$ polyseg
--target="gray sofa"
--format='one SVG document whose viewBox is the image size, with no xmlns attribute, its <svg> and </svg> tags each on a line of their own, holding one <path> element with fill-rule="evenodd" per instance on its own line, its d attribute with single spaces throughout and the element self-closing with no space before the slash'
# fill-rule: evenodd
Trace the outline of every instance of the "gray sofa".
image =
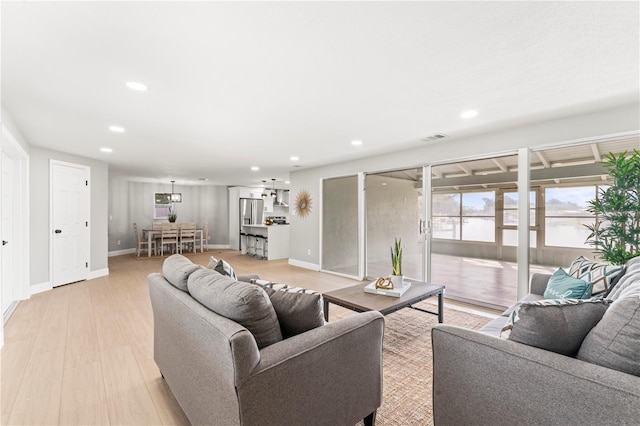
<svg viewBox="0 0 640 426">
<path fill-rule="evenodd" d="M 365 424 L 373 424 L 382 396 L 382 345 L 384 322 L 382 315 L 376 312 L 363 313 L 317 327 L 260 348 L 253 333 L 239 323 L 213 311 L 202 303 L 210 303 L 220 311 L 227 309 L 234 314 L 246 307 L 249 296 L 269 301 L 267 293 L 257 285 L 233 280 L 201 266 L 185 263 L 183 256 L 174 255 L 166 261 L 162 273 L 149 274 L 148 282 L 154 318 L 154 358 L 166 382 L 192 424 L 207 425 L 352 425 L 365 418 Z M 173 265 L 167 273 L 167 261 Z M 320 320 L 324 323 L 320 309 Z"/>
<path fill-rule="evenodd" d="M 435 425 L 477 425 L 556 424 L 569 425 L 640 424 L 640 379 L 637 365 L 640 361 L 639 342 L 635 336 L 631 341 L 635 355 L 636 373 L 631 374 L 499 337 L 500 331 L 507 322 L 514 307 L 479 331 L 474 331 L 447 325 L 438 325 L 432 329 L 433 359 L 433 405 Z M 624 287 L 617 295 L 630 297 L 636 311 L 629 320 L 637 331 L 640 318 L 638 303 L 640 299 L 640 256 L 627 262 L 627 271 L 619 281 L 612 294 Z M 530 293 L 524 300 L 541 300 L 550 275 L 533 274 L 530 284 Z"/>
</svg>

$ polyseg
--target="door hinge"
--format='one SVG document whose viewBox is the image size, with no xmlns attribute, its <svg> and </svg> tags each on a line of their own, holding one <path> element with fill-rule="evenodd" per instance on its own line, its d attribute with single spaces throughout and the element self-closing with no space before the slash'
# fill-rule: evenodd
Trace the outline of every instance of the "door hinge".
<svg viewBox="0 0 640 426">
<path fill-rule="evenodd" d="M 86 227 L 88 227 L 88 221 L 86 221 L 85 224 Z"/>
<path fill-rule="evenodd" d="M 88 186 L 88 180 L 85 180 L 85 186 Z"/>
<path fill-rule="evenodd" d="M 86 268 L 88 268 L 88 262 L 85 263 Z"/>
</svg>

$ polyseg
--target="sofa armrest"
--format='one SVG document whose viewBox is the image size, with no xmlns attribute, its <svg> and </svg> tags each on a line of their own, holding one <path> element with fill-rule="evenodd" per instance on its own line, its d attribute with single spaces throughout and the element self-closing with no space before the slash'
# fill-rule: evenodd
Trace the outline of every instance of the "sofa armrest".
<svg viewBox="0 0 640 426">
<path fill-rule="evenodd" d="M 260 276 L 256 274 L 248 274 L 244 275 L 238 275 L 237 277 L 237 281 L 248 282 L 249 282 L 250 284 L 251 280 L 256 280 L 260 279 Z"/>
<path fill-rule="evenodd" d="M 372 413 L 380 406 L 382 395 L 382 343 L 385 318 L 378 312 L 372 311 L 352 316 L 305 332 L 262 349 L 260 355 L 260 362 L 250 377 L 237 385 L 243 423 L 248 425 L 259 424 L 352 424 Z"/>
<path fill-rule="evenodd" d="M 433 400 L 434 424 L 481 424 L 504 425 L 523 424 L 636 424 L 640 416 L 640 377 L 631 375 L 511 341 L 497 338 L 473 331 L 446 325 L 436 325 L 432 331 L 433 359 Z"/>
<path fill-rule="evenodd" d="M 537 273 L 533 273 L 531 277 L 530 282 L 530 293 L 539 295 L 543 296 L 547 286 L 549 280 L 552 274 Z"/>
</svg>

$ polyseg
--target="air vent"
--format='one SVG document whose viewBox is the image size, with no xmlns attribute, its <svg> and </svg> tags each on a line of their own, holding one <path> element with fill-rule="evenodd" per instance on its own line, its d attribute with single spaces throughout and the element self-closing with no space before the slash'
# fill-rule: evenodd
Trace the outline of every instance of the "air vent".
<svg viewBox="0 0 640 426">
<path fill-rule="evenodd" d="M 432 135 L 431 135 L 422 139 L 422 141 L 428 142 L 437 140 L 442 139 L 447 137 L 448 136 L 442 133 L 437 133 Z"/>
</svg>

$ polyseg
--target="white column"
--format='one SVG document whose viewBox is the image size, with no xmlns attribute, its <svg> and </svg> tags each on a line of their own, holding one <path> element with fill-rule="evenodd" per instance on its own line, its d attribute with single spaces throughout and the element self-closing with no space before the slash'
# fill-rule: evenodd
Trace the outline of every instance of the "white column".
<svg viewBox="0 0 640 426">
<path fill-rule="evenodd" d="M 517 274 L 517 299 L 520 300 L 529 293 L 529 261 L 530 245 L 529 240 L 530 230 L 529 203 L 530 181 L 530 153 L 528 148 L 520 148 L 518 151 L 518 237 L 517 260 L 518 273 Z"/>
</svg>

